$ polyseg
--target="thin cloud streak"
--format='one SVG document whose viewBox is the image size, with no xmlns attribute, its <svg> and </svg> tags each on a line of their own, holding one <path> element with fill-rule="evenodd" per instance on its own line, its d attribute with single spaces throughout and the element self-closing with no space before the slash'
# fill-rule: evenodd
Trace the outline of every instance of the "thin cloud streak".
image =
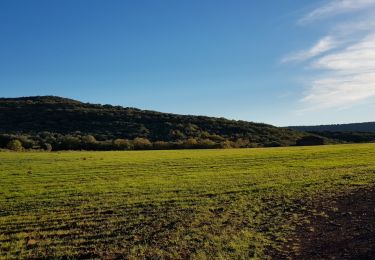
<svg viewBox="0 0 375 260">
<path fill-rule="evenodd" d="M 303 24 L 331 16 L 351 12 L 361 10 L 371 7 L 375 6 L 375 0 L 332 0 L 327 4 L 320 7 L 312 11 L 299 20 L 299 24 Z"/>
<path fill-rule="evenodd" d="M 336 33 L 344 36 L 351 35 L 357 33 L 370 32 L 374 30 L 375 26 L 375 18 L 374 20 L 375 15 L 375 11 L 373 12 L 369 12 L 371 13 L 364 16 L 361 16 L 361 19 L 357 19 L 353 21 L 343 22 L 335 26 L 334 31 Z"/>
<path fill-rule="evenodd" d="M 333 37 L 329 36 L 326 36 L 317 42 L 314 46 L 307 50 L 300 51 L 289 55 L 282 59 L 282 63 L 295 62 L 299 62 L 307 60 L 315 57 L 335 48 L 338 46 L 338 42 L 335 41 Z"/>
<path fill-rule="evenodd" d="M 309 105 L 307 110 L 318 110 L 332 108 L 337 108 L 346 107 L 365 100 L 371 97 L 375 97 L 375 73 L 365 73 L 353 76 L 351 75 L 347 76 L 335 77 L 333 76 L 319 79 L 312 83 L 312 86 L 309 93 L 301 100 Z"/>
<path fill-rule="evenodd" d="M 375 71 L 375 34 L 367 37 L 359 42 L 348 47 L 336 53 L 329 55 L 327 55 L 319 59 L 311 65 L 315 68 L 327 69 L 331 70 L 338 71 L 344 74 L 357 74 L 367 72 Z"/>
</svg>

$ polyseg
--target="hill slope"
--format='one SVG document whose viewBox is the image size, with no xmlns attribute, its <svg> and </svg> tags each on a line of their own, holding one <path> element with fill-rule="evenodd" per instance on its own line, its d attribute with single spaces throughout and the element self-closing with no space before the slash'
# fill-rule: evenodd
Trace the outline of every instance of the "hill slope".
<svg viewBox="0 0 375 260">
<path fill-rule="evenodd" d="M 292 126 L 288 127 L 288 128 L 301 131 L 318 132 L 323 132 L 327 131 L 332 132 L 374 132 L 375 134 L 375 122 L 363 122 L 365 123 L 361 123 L 339 124 L 326 125 L 306 126 Z"/>
<path fill-rule="evenodd" d="M 35 97 L 9 98 L 0 98 L 0 122 L 6 122 L 0 125 L 0 134 L 24 134 L 39 137 L 52 134 L 55 139 L 61 135 L 81 138 L 82 136 L 91 135 L 98 141 L 114 140 L 119 138 L 123 139 L 146 138 L 152 142 L 158 141 L 171 142 L 183 142 L 187 140 L 192 144 L 203 140 L 207 143 L 223 144 L 223 142 L 243 142 L 237 146 L 251 147 L 256 146 L 281 146 L 292 145 L 304 134 L 293 130 L 274 127 L 266 124 L 231 120 L 202 116 L 179 115 L 115 106 L 84 103 L 74 100 L 52 96 L 39 96 Z"/>
</svg>

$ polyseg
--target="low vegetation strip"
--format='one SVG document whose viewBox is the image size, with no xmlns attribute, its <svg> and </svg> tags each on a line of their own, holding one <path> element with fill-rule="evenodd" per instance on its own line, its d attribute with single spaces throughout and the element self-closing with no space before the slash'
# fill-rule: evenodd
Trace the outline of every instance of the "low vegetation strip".
<svg viewBox="0 0 375 260">
<path fill-rule="evenodd" d="M 288 244 L 294 243 L 297 232 L 310 221 L 311 210 L 309 206 L 316 198 L 338 196 L 346 192 L 369 187 L 375 183 L 375 144 L 358 144 L 330 146 L 246 149 L 110 152 L 0 152 L 0 258 L 124 258 L 145 257 L 179 259 L 188 257 L 199 258 L 269 258 L 277 252 L 282 253 Z M 301 248 L 297 245 L 290 251 Z"/>
</svg>

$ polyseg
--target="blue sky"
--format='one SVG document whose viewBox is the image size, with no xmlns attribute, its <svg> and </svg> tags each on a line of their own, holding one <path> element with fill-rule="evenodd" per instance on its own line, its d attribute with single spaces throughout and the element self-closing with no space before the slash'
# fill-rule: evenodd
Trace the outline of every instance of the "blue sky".
<svg viewBox="0 0 375 260">
<path fill-rule="evenodd" d="M 279 0 L 236 1 L 206 0 L 177 1 L 173 0 L 102 1 L 92 0 L 36 1 L 5 0 L 0 2 L 0 96 L 9 97 L 40 95 L 57 95 L 76 99 L 87 102 L 128 106 L 173 113 L 207 115 L 262 122 L 283 126 L 290 125 L 375 121 L 372 112 L 375 108 L 375 0 Z"/>
</svg>

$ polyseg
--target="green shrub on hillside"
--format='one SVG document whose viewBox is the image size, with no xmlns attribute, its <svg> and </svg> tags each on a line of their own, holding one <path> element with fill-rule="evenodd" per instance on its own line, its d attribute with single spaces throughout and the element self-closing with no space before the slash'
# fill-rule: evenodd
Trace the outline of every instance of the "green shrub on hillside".
<svg viewBox="0 0 375 260">
<path fill-rule="evenodd" d="M 7 145 L 7 149 L 15 151 L 19 151 L 23 150 L 23 148 L 22 143 L 18 140 L 11 140 Z"/>
</svg>

